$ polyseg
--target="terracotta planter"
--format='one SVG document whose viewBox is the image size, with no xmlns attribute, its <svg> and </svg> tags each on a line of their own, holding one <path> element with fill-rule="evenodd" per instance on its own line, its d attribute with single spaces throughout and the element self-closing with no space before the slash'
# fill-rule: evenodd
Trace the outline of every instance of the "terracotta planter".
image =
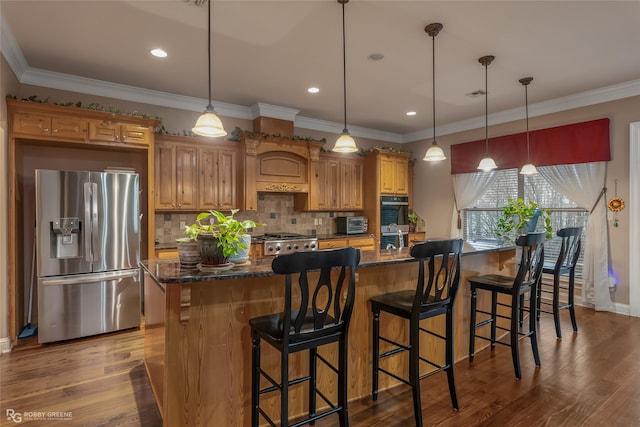
<svg viewBox="0 0 640 427">
<path fill-rule="evenodd" d="M 408 231 L 411 233 L 416 232 L 416 223 L 409 223 L 409 226 Z"/>
<path fill-rule="evenodd" d="M 221 266 L 229 263 L 229 256 L 224 256 L 221 248 L 217 248 L 218 239 L 211 235 L 203 234 L 198 235 L 198 245 L 202 266 L 207 267 Z"/>
<path fill-rule="evenodd" d="M 187 268 L 196 268 L 197 264 L 201 262 L 200 251 L 199 253 L 198 243 L 194 241 L 190 241 L 186 242 L 177 242 L 177 248 L 181 266 Z"/>
</svg>

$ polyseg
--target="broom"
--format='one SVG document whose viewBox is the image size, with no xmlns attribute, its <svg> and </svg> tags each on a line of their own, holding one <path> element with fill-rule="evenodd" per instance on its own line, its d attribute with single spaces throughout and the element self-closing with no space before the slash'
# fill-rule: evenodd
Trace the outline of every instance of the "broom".
<svg viewBox="0 0 640 427">
<path fill-rule="evenodd" d="M 20 333 L 18 337 L 19 339 L 31 337 L 36 335 L 37 331 L 37 326 L 31 324 L 32 316 L 32 312 L 33 300 L 35 264 L 36 250 L 36 231 L 34 227 L 34 235 L 33 248 L 31 268 L 31 277 L 29 297 L 28 316 L 27 323 Z"/>
</svg>

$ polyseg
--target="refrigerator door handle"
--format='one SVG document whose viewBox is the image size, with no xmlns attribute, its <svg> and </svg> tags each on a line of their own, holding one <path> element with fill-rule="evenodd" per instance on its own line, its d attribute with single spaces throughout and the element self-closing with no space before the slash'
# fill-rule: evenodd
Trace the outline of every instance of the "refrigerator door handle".
<svg viewBox="0 0 640 427">
<path fill-rule="evenodd" d="M 84 219 L 83 234 L 84 238 L 85 260 L 92 263 L 91 244 L 91 233 L 90 229 L 91 219 L 91 199 L 92 201 L 91 192 L 91 182 L 86 182 L 83 187 L 84 193 Z"/>
<path fill-rule="evenodd" d="M 95 256 L 96 252 L 98 252 L 98 257 L 103 257 L 102 250 L 99 251 L 99 246 L 100 238 L 98 230 L 99 230 L 98 201 L 98 186 L 95 182 L 91 182 L 91 216 L 92 214 L 91 223 L 91 228 L 92 256 Z M 95 264 L 92 268 L 92 270 L 95 270 Z M 95 262 L 92 258 L 92 263 Z"/>
<path fill-rule="evenodd" d="M 137 268 L 133 270 L 119 271 L 77 275 L 67 276 L 60 276 L 48 278 L 41 278 L 40 283 L 44 286 L 75 284 L 79 284 L 109 280 L 117 280 L 132 277 L 138 282 L 140 272 Z"/>
</svg>

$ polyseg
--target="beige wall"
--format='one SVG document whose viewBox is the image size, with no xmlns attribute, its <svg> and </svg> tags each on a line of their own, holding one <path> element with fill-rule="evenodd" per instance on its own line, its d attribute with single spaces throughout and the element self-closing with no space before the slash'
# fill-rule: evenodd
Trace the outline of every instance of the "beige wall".
<svg viewBox="0 0 640 427">
<path fill-rule="evenodd" d="M 528 119 L 530 130 L 540 129 L 602 118 L 610 118 L 611 160 L 608 165 L 606 184 L 607 190 L 607 200 L 614 196 L 615 180 L 618 179 L 618 196 L 628 201 L 629 193 L 629 123 L 640 121 L 640 96 L 623 99 Z M 417 161 L 414 174 L 414 208 L 426 221 L 427 237 L 449 236 L 451 216 L 453 209 L 452 181 L 450 175 L 450 160 L 438 163 Z M 615 228 L 609 223 L 610 263 L 619 283 L 612 297 L 613 301 L 622 304 L 629 304 L 629 211 L 626 209 L 619 213 L 619 227 Z M 442 146 L 448 157 L 450 145 L 484 138 L 484 128 L 471 130 L 437 137 L 438 144 Z M 524 119 L 489 127 L 489 137 L 499 136 L 522 132 L 525 128 Z M 407 145 L 418 158 L 422 158 L 431 139 L 425 141 L 415 142 Z"/>
</svg>

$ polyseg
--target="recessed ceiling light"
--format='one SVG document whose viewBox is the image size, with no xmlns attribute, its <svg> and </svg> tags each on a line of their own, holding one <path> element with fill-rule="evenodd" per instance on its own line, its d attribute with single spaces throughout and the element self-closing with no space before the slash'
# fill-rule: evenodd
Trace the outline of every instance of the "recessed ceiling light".
<svg viewBox="0 0 640 427">
<path fill-rule="evenodd" d="M 379 61 L 383 59 L 384 57 L 384 55 L 380 53 L 373 53 L 368 56 L 369 61 L 370 60 L 375 61 Z"/>
<path fill-rule="evenodd" d="M 417 113 L 414 111 L 409 111 L 405 113 L 407 114 L 405 115 L 410 116 L 415 116 Z"/>
<path fill-rule="evenodd" d="M 321 90 L 319 88 L 315 87 L 311 87 L 306 90 L 310 93 L 317 93 Z"/>
<path fill-rule="evenodd" d="M 164 58 L 168 56 L 167 52 L 162 49 L 158 48 L 154 48 L 156 49 L 152 49 L 150 52 L 153 56 L 161 58 Z"/>
</svg>

